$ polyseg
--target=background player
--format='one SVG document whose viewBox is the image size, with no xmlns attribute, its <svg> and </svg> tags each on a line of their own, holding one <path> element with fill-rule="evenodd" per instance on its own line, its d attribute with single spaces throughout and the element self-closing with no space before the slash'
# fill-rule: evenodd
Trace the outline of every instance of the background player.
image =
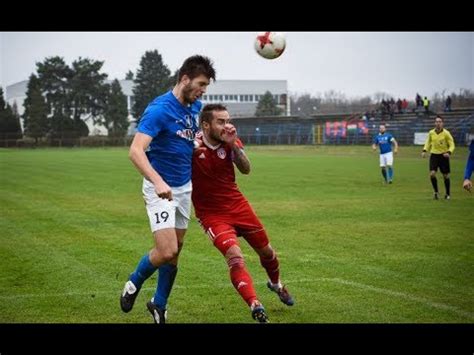
<svg viewBox="0 0 474 355">
<path fill-rule="evenodd" d="M 392 144 L 395 146 L 393 152 L 396 154 L 398 151 L 398 144 L 394 137 L 390 133 L 386 132 L 386 127 L 382 124 L 379 128 L 379 133 L 374 137 L 372 147 L 375 152 L 377 144 L 380 149 L 380 165 L 383 177 L 385 182 L 391 184 L 393 181 L 393 161 Z"/>
<path fill-rule="evenodd" d="M 438 187 L 436 174 L 438 167 L 443 175 L 446 194 L 445 195 L 445 199 L 450 200 L 450 155 L 454 152 L 455 146 L 453 138 L 449 131 L 443 128 L 443 121 L 442 117 L 438 115 L 435 119 L 435 128 L 429 131 L 429 133 L 423 149 L 422 156 L 424 158 L 427 151 L 431 152 L 429 166 L 431 182 L 434 190 L 434 199 L 439 199 L 438 192 Z"/>
</svg>

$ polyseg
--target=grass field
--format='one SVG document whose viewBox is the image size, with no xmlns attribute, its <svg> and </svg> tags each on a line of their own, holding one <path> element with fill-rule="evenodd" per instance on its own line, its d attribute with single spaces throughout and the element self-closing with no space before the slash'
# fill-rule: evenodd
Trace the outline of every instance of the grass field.
<svg viewBox="0 0 474 355">
<path fill-rule="evenodd" d="M 241 243 L 247 264 L 272 323 L 474 323 L 474 196 L 461 190 L 462 177 L 467 156 L 467 148 L 458 148 L 452 160 L 452 200 L 432 201 L 432 190 L 428 175 L 428 159 L 420 159 L 420 147 L 402 147 L 395 159 L 395 184 L 384 186 L 378 165 L 378 153 L 373 153 L 369 147 L 323 147 L 287 146 L 261 147 L 250 146 L 246 149 L 254 167 L 250 176 L 238 176 L 240 186 L 258 213 L 280 258 L 282 278 L 294 296 L 296 304 L 291 308 L 284 305 L 265 286 L 266 276 L 255 254 L 245 243 Z M 0 323 L 148 323 L 152 321 L 144 305 L 153 294 L 156 281 L 155 275 L 145 283 L 132 312 L 124 315 L 119 308 L 119 297 L 124 283 L 142 255 L 153 245 L 141 193 L 141 178 L 128 159 L 126 147 L 106 149 L 70 149 L 0 150 Z M 180 261 L 180 268 L 169 303 L 168 323 L 253 323 L 249 311 L 230 283 L 225 260 L 211 244 L 193 216 Z M 442 178 L 438 176 L 441 194 L 445 194 Z"/>
</svg>

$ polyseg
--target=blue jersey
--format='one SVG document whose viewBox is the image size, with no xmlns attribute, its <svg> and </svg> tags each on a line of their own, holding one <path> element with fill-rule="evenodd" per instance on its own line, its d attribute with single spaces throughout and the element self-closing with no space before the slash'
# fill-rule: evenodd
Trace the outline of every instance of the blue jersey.
<svg viewBox="0 0 474 355">
<path fill-rule="evenodd" d="M 392 151 L 391 140 L 392 142 L 393 136 L 389 133 L 385 132 L 384 134 L 380 134 L 380 133 L 374 137 L 373 143 L 377 145 L 379 145 L 380 150 L 380 154 L 383 154 L 388 153 Z"/>
<path fill-rule="evenodd" d="M 198 128 L 199 113 L 203 104 L 199 101 L 196 101 L 188 107 L 180 103 L 171 90 L 153 100 L 146 108 L 137 128 L 137 131 L 148 135 L 153 138 L 146 153 L 151 165 L 160 175 L 167 184 L 172 187 L 177 187 L 185 184 L 191 180 L 191 168 L 195 134 Z"/>
</svg>

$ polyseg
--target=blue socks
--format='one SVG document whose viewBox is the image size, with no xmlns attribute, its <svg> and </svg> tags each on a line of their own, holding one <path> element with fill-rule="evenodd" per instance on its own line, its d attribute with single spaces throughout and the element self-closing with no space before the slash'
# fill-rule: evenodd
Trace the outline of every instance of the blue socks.
<svg viewBox="0 0 474 355">
<path fill-rule="evenodd" d="M 388 168 L 388 180 L 390 180 L 390 182 L 393 178 L 393 169 L 390 165 Z"/>
<path fill-rule="evenodd" d="M 157 268 L 150 262 L 148 254 L 144 255 L 146 256 L 143 256 L 138 265 L 135 271 L 131 274 L 130 279 L 137 288 L 138 289 L 140 289 L 145 280 L 149 278 L 154 272 Z"/>
<path fill-rule="evenodd" d="M 168 298 L 170 294 L 177 272 L 177 266 L 170 264 L 164 264 L 159 267 L 158 283 L 155 295 L 154 295 L 153 303 L 163 310 L 166 309 Z"/>
</svg>

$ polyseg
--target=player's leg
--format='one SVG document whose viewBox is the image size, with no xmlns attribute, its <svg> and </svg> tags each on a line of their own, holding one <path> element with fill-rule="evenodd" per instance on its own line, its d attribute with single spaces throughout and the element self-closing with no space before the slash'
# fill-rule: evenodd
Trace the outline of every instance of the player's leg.
<svg viewBox="0 0 474 355">
<path fill-rule="evenodd" d="M 245 238 L 260 257 L 260 263 L 267 273 L 269 279 L 266 286 L 272 291 L 277 293 L 281 301 L 288 306 L 292 306 L 294 303 L 294 299 L 290 294 L 286 286 L 282 284 L 280 277 L 279 264 L 279 260 L 276 253 L 269 243 L 265 230 L 261 230 L 253 233 L 246 233 Z"/>
<path fill-rule="evenodd" d="M 156 231 L 154 234 L 155 242 L 155 248 L 150 251 L 150 261 L 156 268 L 160 268 L 165 265 L 169 265 L 178 255 L 178 241 L 175 228 L 168 228 Z M 161 308 L 156 305 L 153 298 L 147 303 L 147 308 L 151 314 L 155 323 L 165 323 L 167 314 L 166 308 Z"/>
<path fill-rule="evenodd" d="M 438 193 L 438 185 L 436 176 L 436 172 L 438 169 L 438 155 L 434 154 L 431 154 L 430 157 L 429 170 L 430 168 L 430 178 L 431 182 L 434 192 L 434 199 L 438 199 L 439 198 Z"/>
<path fill-rule="evenodd" d="M 445 195 L 445 199 L 448 200 L 450 199 L 450 159 L 448 158 L 442 157 L 442 160 L 440 166 L 440 170 L 443 175 L 445 188 L 446 193 Z"/>
<path fill-rule="evenodd" d="M 169 262 L 162 265 L 158 268 L 158 279 L 157 288 L 152 301 L 160 310 L 167 310 L 167 305 L 168 299 L 172 289 L 178 270 L 178 257 L 183 245 L 184 237 L 187 229 L 175 229 L 178 241 L 178 254 Z"/>
<path fill-rule="evenodd" d="M 159 311 L 166 312 L 168 300 L 178 271 L 178 257 L 184 243 L 184 237 L 189 224 L 191 208 L 191 182 L 181 187 L 172 188 L 173 194 L 173 201 L 176 207 L 175 220 L 175 231 L 177 239 L 178 252 L 174 258 L 168 262 L 160 266 L 158 270 L 158 281 L 156 291 L 151 301 L 153 305 L 157 307 Z"/>
<path fill-rule="evenodd" d="M 281 301 L 288 305 L 293 305 L 294 301 L 287 289 L 280 281 L 279 260 L 276 253 L 271 246 L 269 242 L 269 239 L 263 226 L 259 219 L 251 207 L 249 205 L 247 209 L 240 211 L 239 216 L 239 220 L 237 225 L 239 234 L 243 236 L 249 244 L 257 253 L 260 259 L 260 263 L 265 270 L 269 278 L 267 285 L 271 290 L 277 293 Z"/>
<path fill-rule="evenodd" d="M 393 181 L 393 152 L 388 152 L 390 153 L 385 153 L 387 154 L 386 159 L 387 168 L 388 172 L 388 182 L 391 184 Z"/>
<path fill-rule="evenodd" d="M 152 183 L 144 178 L 143 187 L 143 193 L 146 209 L 149 219 L 150 226 L 154 239 L 154 248 L 141 258 L 135 270 L 130 276 L 124 287 L 120 300 L 121 307 L 124 312 L 129 312 L 133 307 L 136 298 L 145 280 L 149 278 L 159 266 L 172 260 L 177 254 L 178 249 L 175 228 L 175 221 L 176 207 L 172 202 L 157 196 Z"/>
<path fill-rule="evenodd" d="M 380 154 L 380 162 L 381 172 L 384 179 L 384 182 L 387 183 L 387 176 L 386 165 L 385 156 L 384 154 Z"/>
<path fill-rule="evenodd" d="M 266 314 L 263 306 L 257 297 L 252 278 L 246 267 L 242 252 L 239 246 L 236 231 L 231 225 L 221 224 L 207 228 L 207 233 L 214 245 L 221 253 L 225 258 L 229 268 L 229 273 L 230 279 L 235 289 L 250 308 L 254 319 L 260 322 L 267 322 L 268 318 Z"/>
<path fill-rule="evenodd" d="M 176 234 L 173 228 L 167 228 L 154 232 L 155 247 L 151 249 L 147 255 L 143 256 L 134 272 L 130 276 L 126 284 L 122 293 L 120 302 L 123 312 L 129 312 L 132 308 L 136 298 L 145 280 L 149 278 L 154 272 L 161 265 L 170 261 L 177 255 L 178 247 Z"/>
</svg>

